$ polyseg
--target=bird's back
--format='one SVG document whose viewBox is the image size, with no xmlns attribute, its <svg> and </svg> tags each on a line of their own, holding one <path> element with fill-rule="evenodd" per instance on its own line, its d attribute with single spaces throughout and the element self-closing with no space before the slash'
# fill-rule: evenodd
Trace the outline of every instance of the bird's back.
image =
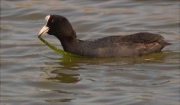
<svg viewBox="0 0 180 105">
<path fill-rule="evenodd" d="M 79 41 L 79 46 L 78 44 L 77 49 L 74 50 L 74 53 L 79 55 L 95 57 L 128 57 L 146 55 L 152 53 L 161 51 L 161 50 L 165 45 L 166 42 L 162 39 L 164 39 L 161 35 L 148 33 L 138 33 L 134 34 L 125 36 L 112 36 L 101 38 L 96 40 L 88 41 Z"/>
</svg>

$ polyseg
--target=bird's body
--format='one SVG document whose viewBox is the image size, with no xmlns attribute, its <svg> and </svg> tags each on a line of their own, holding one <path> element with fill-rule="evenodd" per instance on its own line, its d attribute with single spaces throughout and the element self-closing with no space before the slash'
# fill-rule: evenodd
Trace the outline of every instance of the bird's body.
<svg viewBox="0 0 180 105">
<path fill-rule="evenodd" d="M 76 38 L 76 33 L 69 22 L 65 17 L 57 15 L 49 15 L 46 17 L 47 23 L 48 24 L 41 29 L 39 36 L 47 31 L 48 34 L 56 36 L 60 41 L 65 51 L 71 53 L 78 55 L 84 56 L 95 57 L 129 57 L 140 56 L 149 54 L 161 51 L 161 50 L 164 46 L 168 44 L 161 35 L 144 32 L 123 36 L 110 36 L 101 38 L 94 40 L 89 41 L 85 40 L 80 40 Z M 46 27 L 48 28 L 43 28 Z"/>
</svg>

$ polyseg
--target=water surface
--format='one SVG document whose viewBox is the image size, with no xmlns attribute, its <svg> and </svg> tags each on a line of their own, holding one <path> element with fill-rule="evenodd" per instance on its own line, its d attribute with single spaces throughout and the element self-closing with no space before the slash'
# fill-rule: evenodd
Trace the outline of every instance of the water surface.
<svg viewBox="0 0 180 105">
<path fill-rule="evenodd" d="M 112 0 L 108 1 L 92 0 L 70 0 L 66 1 L 62 0 L 2 0 L 1 3 L 1 51 L 1 99 L 1 104 L 4 105 L 121 105 L 180 105 L 180 99 L 179 89 L 180 85 L 180 73 L 179 69 L 180 58 L 179 13 L 179 0 Z M 132 58 L 88 58 L 61 56 L 50 49 L 38 39 L 38 33 L 39 31 L 45 23 L 44 18 L 50 14 L 55 14 L 62 15 L 68 18 L 76 32 L 79 39 L 86 40 L 90 40 L 102 37 L 114 35 L 126 35 L 138 32 L 149 32 L 161 34 L 168 42 L 172 43 L 172 45 L 165 47 L 161 52 L 142 57 Z M 53 36 L 44 35 L 43 38 L 59 48 L 62 49 L 59 41 Z"/>
</svg>

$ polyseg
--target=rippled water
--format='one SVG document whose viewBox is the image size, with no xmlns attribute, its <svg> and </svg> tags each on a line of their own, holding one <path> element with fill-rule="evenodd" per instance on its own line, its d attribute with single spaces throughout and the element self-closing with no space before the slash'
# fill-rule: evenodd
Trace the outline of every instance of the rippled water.
<svg viewBox="0 0 180 105">
<path fill-rule="evenodd" d="M 179 0 L 113 0 L 109 1 L 91 0 L 70 0 L 66 1 L 60 0 L 1 0 L 1 51 L 1 97 L 0 97 L 2 105 L 180 105 L 180 96 L 179 92 L 180 86 L 180 73 L 179 69 L 180 55 L 179 6 Z M 142 57 L 134 58 L 91 58 L 69 57 L 63 57 L 52 51 L 43 43 L 37 37 L 39 31 L 45 23 L 44 19 L 47 14 L 57 14 L 67 17 L 75 29 L 79 39 L 89 40 L 112 35 L 126 35 L 138 32 L 142 32 L 146 31 L 163 35 L 167 41 L 172 43 L 172 45 L 168 46 L 162 50 L 162 52 Z M 54 36 L 43 35 L 44 39 L 62 49 L 59 41 Z"/>
</svg>

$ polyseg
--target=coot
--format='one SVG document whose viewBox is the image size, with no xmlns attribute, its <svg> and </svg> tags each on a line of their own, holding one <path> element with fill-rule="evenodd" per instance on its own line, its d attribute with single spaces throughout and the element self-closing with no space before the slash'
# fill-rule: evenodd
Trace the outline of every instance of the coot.
<svg viewBox="0 0 180 105">
<path fill-rule="evenodd" d="M 64 17 L 59 15 L 49 15 L 45 17 L 46 23 L 46 25 L 40 30 L 39 35 L 44 35 L 42 34 L 48 33 L 49 35 L 53 35 L 60 40 L 62 46 L 64 50 L 64 51 L 78 55 L 84 56 L 95 57 L 132 57 L 145 55 L 161 51 L 165 46 L 169 44 L 170 43 L 165 42 L 163 37 L 161 35 L 152 33 L 144 32 L 137 33 L 129 35 L 121 36 L 110 36 L 101 38 L 94 40 L 89 41 L 87 40 L 81 40 L 76 38 L 76 33 L 67 18 Z"/>
</svg>

